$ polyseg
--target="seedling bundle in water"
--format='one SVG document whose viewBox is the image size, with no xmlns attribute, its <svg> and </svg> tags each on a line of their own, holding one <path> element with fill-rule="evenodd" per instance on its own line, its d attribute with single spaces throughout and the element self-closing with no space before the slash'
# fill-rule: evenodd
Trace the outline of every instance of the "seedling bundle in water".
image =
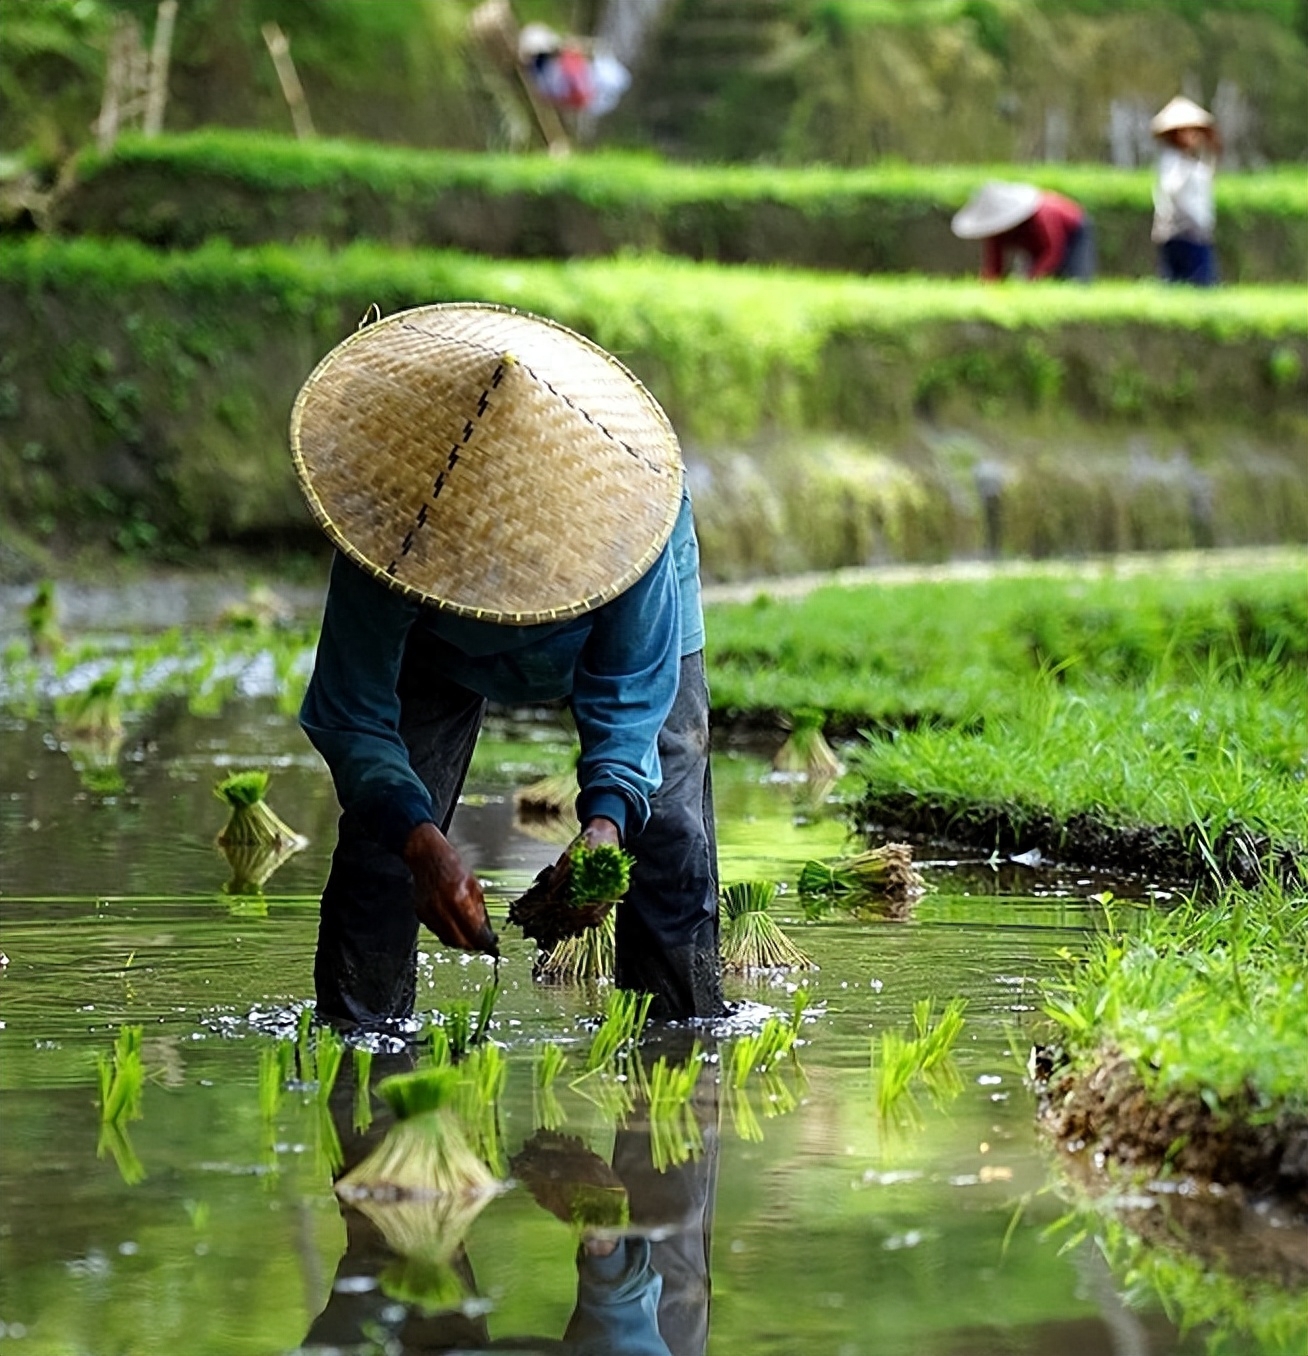
<svg viewBox="0 0 1308 1356">
<path fill-rule="evenodd" d="M 804 864 L 798 880 L 798 892 L 810 901 L 806 906 L 812 913 L 831 903 L 853 908 L 869 896 L 901 901 L 914 899 L 926 890 L 922 878 L 913 866 L 911 848 L 904 844 L 891 843 L 862 853 L 828 862 L 812 860 Z"/>
<path fill-rule="evenodd" d="M 265 800 L 270 774 L 261 770 L 247 770 L 230 775 L 214 787 L 214 795 L 229 808 L 229 818 L 217 840 L 232 868 L 232 877 L 224 888 L 225 893 L 236 895 L 259 895 L 263 885 L 288 858 L 307 844 L 307 839 L 297 834 L 278 817 Z"/>
<path fill-rule="evenodd" d="M 769 881 L 750 881 L 729 885 L 722 894 L 722 906 L 725 922 L 721 930 L 721 948 L 724 968 L 736 973 L 772 970 L 817 969 L 811 958 L 790 940 L 767 911 L 777 894 L 777 884 Z"/>
<path fill-rule="evenodd" d="M 791 733 L 773 758 L 773 768 L 779 772 L 803 776 L 813 781 L 828 784 L 840 776 L 844 768 L 824 736 L 825 713 L 821 710 L 805 709 L 793 713 Z"/>
<path fill-rule="evenodd" d="M 454 1112 L 461 1075 L 449 1067 L 424 1069 L 383 1079 L 374 1089 L 398 1119 L 376 1150 L 347 1173 L 337 1185 L 337 1192 L 350 1201 L 365 1197 L 392 1199 L 416 1196 L 463 1196 L 488 1192 L 496 1181 L 488 1168 L 470 1147 Z"/>
</svg>

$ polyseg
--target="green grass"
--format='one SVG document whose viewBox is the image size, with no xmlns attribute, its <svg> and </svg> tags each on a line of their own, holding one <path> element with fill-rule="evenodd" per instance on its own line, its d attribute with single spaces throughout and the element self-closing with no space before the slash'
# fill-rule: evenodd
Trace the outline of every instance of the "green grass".
<svg viewBox="0 0 1308 1356">
<path fill-rule="evenodd" d="M 236 248 L 216 240 L 190 252 L 160 253 L 128 240 L 32 240 L 0 247 L 0 288 L 43 334 L 56 297 L 114 319 L 114 334 L 50 353 L 48 378 L 72 383 L 123 438 L 165 397 L 153 385 L 174 382 L 180 399 L 221 353 L 230 361 L 301 329 L 315 350 L 339 340 L 373 301 L 386 313 L 424 303 L 472 298 L 524 308 L 581 330 L 632 366 L 667 407 L 683 437 L 713 440 L 748 437 L 770 429 L 804 431 L 898 427 L 954 396 L 990 413 L 1057 411 L 1099 419 L 1238 417 L 1246 429 L 1277 415 L 1298 417 L 1308 366 L 1308 315 L 1296 286 L 1229 287 L 1197 293 L 1149 281 L 1034 287 L 919 277 L 885 278 L 706 264 L 649 255 L 565 263 L 484 258 L 446 251 L 404 250 L 359 243 L 336 251 L 313 245 Z M 127 360 L 114 355 L 125 344 L 143 345 L 160 325 L 168 340 Z M 171 372 L 178 349 L 189 358 L 185 373 Z"/>
<path fill-rule="evenodd" d="M 596 208 L 635 207 L 649 216 L 690 203 L 782 202 L 807 212 L 847 213 L 865 208 L 868 200 L 923 201 L 952 210 L 984 179 L 1038 176 L 1042 184 L 1072 194 L 1092 209 L 1123 205 L 1151 213 L 1152 170 L 1119 170 L 1105 165 L 993 165 L 925 166 L 893 163 L 858 169 L 665 162 L 647 154 L 607 150 L 569 158 L 422 150 L 329 139 L 310 142 L 230 129 L 212 128 L 148 140 L 124 136 L 107 158 L 91 147 L 77 157 L 76 172 L 84 183 L 119 167 L 150 168 L 182 182 L 206 174 L 266 192 L 319 190 L 343 197 L 353 188 L 394 195 L 406 206 L 456 190 L 479 189 L 492 196 L 563 194 Z M 1302 217 L 1308 210 L 1301 173 L 1290 168 L 1223 176 L 1218 183 L 1219 207 Z"/>
<path fill-rule="evenodd" d="M 1111 930 L 1097 940 L 1088 958 L 1071 959 L 1063 980 L 1046 985 L 1046 1012 L 1058 1025 L 1067 1051 L 1076 1066 L 1091 1067 L 1108 1051 L 1124 1054 L 1153 1098 L 1177 1094 L 1197 1094 L 1213 1112 L 1270 1120 L 1283 1113 L 1308 1114 L 1308 1089 L 1303 1076 L 1308 1047 L 1308 983 L 1304 982 L 1308 948 L 1308 892 L 1302 884 L 1291 888 L 1228 889 L 1217 902 L 1188 902 L 1170 911 L 1140 910 L 1123 930 Z"/>
</svg>

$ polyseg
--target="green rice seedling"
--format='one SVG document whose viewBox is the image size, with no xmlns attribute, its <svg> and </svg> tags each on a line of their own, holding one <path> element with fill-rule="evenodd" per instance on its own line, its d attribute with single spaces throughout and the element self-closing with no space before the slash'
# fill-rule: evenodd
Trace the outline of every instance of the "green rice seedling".
<svg viewBox="0 0 1308 1356">
<path fill-rule="evenodd" d="M 457 1062 L 473 1048 L 485 1042 L 489 1034 L 492 1016 L 498 996 L 498 986 L 494 984 L 483 985 L 479 993 L 477 1010 L 474 1018 L 471 1003 L 467 1000 L 458 1000 L 450 1004 L 443 1014 L 442 1023 L 451 1058 Z"/>
<path fill-rule="evenodd" d="M 607 1069 L 616 1071 L 639 1042 L 653 998 L 651 994 L 614 989 L 606 998 L 604 1019 L 594 1033 L 586 1056 L 584 1068 L 587 1074 Z"/>
<path fill-rule="evenodd" d="M 306 1005 L 298 1012 L 295 1042 L 295 1058 L 299 1078 L 304 1084 L 316 1081 L 316 1062 L 313 1038 L 313 1009 Z"/>
<path fill-rule="evenodd" d="M 691 1103 L 702 1065 L 700 1044 L 695 1041 L 685 1061 L 673 1063 L 664 1054 L 655 1062 L 647 1076 L 646 1087 L 651 1153 L 653 1165 L 659 1173 L 699 1157 L 703 1147 L 702 1134 Z"/>
<path fill-rule="evenodd" d="M 611 911 L 594 926 L 560 940 L 538 962 L 534 970 L 534 977 L 544 980 L 578 983 L 613 979 L 616 965 L 616 917 Z"/>
<path fill-rule="evenodd" d="M 920 1050 L 916 1041 L 891 1030 L 881 1032 L 879 1062 L 876 1057 L 877 1045 L 873 1043 L 872 1069 L 874 1074 L 878 1115 L 883 1122 L 903 1125 L 921 1122 L 921 1116 L 910 1090 L 912 1082 L 920 1069 Z"/>
<path fill-rule="evenodd" d="M 508 1068 L 507 1061 L 500 1047 L 487 1043 L 474 1047 L 456 1067 L 457 1078 L 452 1106 L 475 1153 L 486 1162 L 496 1177 L 504 1174 L 499 1105 L 506 1084 Z"/>
<path fill-rule="evenodd" d="M 933 1026 L 931 1020 L 934 1004 L 933 999 L 925 998 L 915 1003 L 913 1013 L 916 1038 L 919 1048 L 919 1065 L 923 1073 L 932 1070 L 948 1059 L 964 1024 L 966 1000 L 960 997 L 950 999 L 937 1022 Z"/>
<path fill-rule="evenodd" d="M 98 1057 L 99 1103 L 102 1123 L 120 1124 L 140 1117 L 145 1068 L 142 1053 L 143 1028 L 138 1026 L 120 1026 L 111 1057 L 102 1054 Z"/>
<path fill-rule="evenodd" d="M 810 860 L 802 867 L 798 880 L 798 891 L 802 897 L 816 897 L 833 902 L 857 902 L 858 898 L 873 895 L 889 898 L 913 898 L 924 892 L 923 879 L 913 866 L 911 848 L 906 844 L 889 843 L 877 848 L 829 862 Z"/>
<path fill-rule="evenodd" d="M 830 783 L 843 774 L 843 766 L 824 736 L 825 712 L 821 710 L 802 709 L 795 712 L 792 718 L 792 728 L 786 740 L 773 758 L 773 768 L 778 772 L 801 775 L 813 781 Z"/>
<path fill-rule="evenodd" d="M 611 844 L 599 844 L 593 847 L 578 845 L 569 854 L 570 871 L 569 886 L 571 902 L 576 907 L 620 902 L 630 886 L 630 873 L 635 860 L 630 854 Z"/>
<path fill-rule="evenodd" d="M 771 970 L 816 969 L 815 963 L 787 937 L 767 911 L 777 892 L 777 884 L 767 881 L 749 881 L 730 885 L 723 891 L 722 908 L 725 921 L 721 931 L 721 950 L 724 967 L 729 971 L 742 974 Z"/>
<path fill-rule="evenodd" d="M 355 1084 L 355 1090 L 352 1125 L 355 1132 L 361 1134 L 369 1128 L 373 1119 L 370 1082 L 373 1052 L 364 1046 L 356 1045 L 353 1050 L 353 1065 Z"/>
<path fill-rule="evenodd" d="M 337 1185 L 337 1191 L 350 1201 L 360 1197 L 453 1196 L 475 1195 L 489 1190 L 496 1179 L 468 1143 L 454 1109 L 461 1075 L 454 1069 L 426 1069 L 384 1078 L 375 1089 L 398 1119 L 377 1149 L 345 1175 Z"/>
<path fill-rule="evenodd" d="M 231 774 L 215 785 L 214 795 L 229 808 L 229 819 L 218 837 L 219 845 L 225 847 L 241 845 L 276 850 L 292 845 L 303 847 L 307 841 L 292 830 L 271 810 L 265 799 L 270 776 L 266 771 L 253 769 Z"/>
<path fill-rule="evenodd" d="M 550 1131 L 556 1131 L 566 1122 L 566 1115 L 553 1086 L 567 1065 L 567 1056 L 557 1044 L 549 1041 L 538 1051 L 533 1069 L 533 1122 L 535 1126 Z"/>
<path fill-rule="evenodd" d="M 263 1047 L 260 1051 L 258 1081 L 258 1091 L 261 1121 L 270 1126 L 275 1121 L 281 1107 L 283 1092 L 283 1067 L 279 1054 L 278 1044 Z"/>
<path fill-rule="evenodd" d="M 762 1127 L 752 1106 L 747 1088 L 743 1085 L 737 1086 L 728 1083 L 725 1101 L 727 1101 L 735 1134 L 742 1142 L 753 1143 L 762 1142 L 764 1137 Z"/>
<path fill-rule="evenodd" d="M 330 1028 L 318 1027 L 314 1047 L 316 1083 L 315 1099 L 324 1108 L 328 1103 L 344 1058 L 345 1044 L 339 1035 Z"/>
<path fill-rule="evenodd" d="M 101 1123 L 97 1143 L 97 1158 L 102 1159 L 107 1156 L 112 1158 L 125 1185 L 132 1186 L 139 1184 L 147 1175 L 144 1166 L 135 1150 L 124 1121 L 110 1121 Z"/>
</svg>

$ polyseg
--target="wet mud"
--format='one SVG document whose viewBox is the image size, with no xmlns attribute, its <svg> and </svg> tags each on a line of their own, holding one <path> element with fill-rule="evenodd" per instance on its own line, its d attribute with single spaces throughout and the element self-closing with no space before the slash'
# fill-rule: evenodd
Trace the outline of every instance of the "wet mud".
<svg viewBox="0 0 1308 1356">
<path fill-rule="evenodd" d="M 1218 1115 L 1196 1094 L 1150 1095 L 1128 1058 L 1110 1051 L 1089 1071 L 1067 1068 L 1058 1050 L 1038 1046 L 1034 1053 L 1039 1123 L 1058 1145 L 1080 1160 L 1115 1166 L 1133 1173 L 1161 1174 L 1238 1190 L 1244 1199 L 1272 1198 L 1292 1206 L 1308 1224 L 1308 1116 L 1286 1113 L 1271 1121 L 1259 1124 L 1253 1098 Z"/>
<path fill-rule="evenodd" d="M 970 847 L 1009 856 L 1038 850 L 1043 860 L 1195 885 L 1214 883 L 1214 867 L 1221 883 L 1231 882 L 1250 888 L 1273 881 L 1292 882 L 1308 869 L 1308 854 L 1236 828 L 1227 829 L 1209 845 L 1192 830 L 1153 825 L 1114 825 L 1086 812 L 1062 818 L 1044 812 L 1028 813 L 1012 806 L 923 800 L 907 793 L 870 791 L 853 808 L 856 827 L 870 838 L 902 837 L 911 842 Z"/>
</svg>

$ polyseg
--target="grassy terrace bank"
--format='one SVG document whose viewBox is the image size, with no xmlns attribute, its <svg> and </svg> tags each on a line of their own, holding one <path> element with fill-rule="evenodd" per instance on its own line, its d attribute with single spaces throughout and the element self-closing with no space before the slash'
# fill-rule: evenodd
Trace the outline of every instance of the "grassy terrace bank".
<svg viewBox="0 0 1308 1356">
<path fill-rule="evenodd" d="M 1292 889 L 1228 890 L 1217 902 L 1186 903 L 1171 911 L 1145 910 L 1135 919 L 1110 917 L 1110 929 L 1046 991 L 1046 1012 L 1057 1024 L 1061 1043 L 1036 1052 L 1042 1121 L 1059 1142 L 1088 1159 L 1097 1156 L 1128 1172 L 1185 1176 L 1244 1187 L 1257 1195 L 1283 1197 L 1308 1210 L 1308 1092 L 1303 1075 L 1308 1049 L 1308 991 L 1303 964 L 1308 945 L 1308 895 L 1302 878 Z M 1276 1271 L 1289 1271 L 1289 1253 Z"/>
<path fill-rule="evenodd" d="M 797 602 L 768 599 L 711 609 L 708 654 L 715 707 L 724 723 L 775 726 L 790 712 L 820 708 L 831 735 L 867 734 L 849 755 L 860 782 L 855 821 L 877 837 L 905 833 L 1007 854 L 1037 849 L 1050 859 L 1193 881 L 1292 877 L 1308 863 L 1303 796 L 1308 762 L 1308 623 L 1307 556 L 1288 552 L 1279 563 L 1204 576 L 1201 565 L 1180 573 L 1135 571 L 1125 560 L 1061 577 L 910 583 L 819 589 Z"/>
<path fill-rule="evenodd" d="M 1300 463 L 1308 380 L 1308 318 L 1299 288 L 1230 288 L 1199 294 L 1149 283 L 999 288 L 929 279 L 873 280 L 644 258 L 563 263 L 499 261 L 447 252 L 271 245 L 243 251 L 216 241 L 190 253 L 161 253 L 130 241 L 32 239 L 0 246 L 0 482 L 8 529 L 57 548 L 102 537 L 130 549 L 190 549 L 201 543 L 308 529 L 285 451 L 285 425 L 295 391 L 314 364 L 376 301 L 385 312 L 428 301 L 475 298 L 523 307 L 572 325 L 623 357 L 665 405 L 683 437 L 695 485 L 709 572 L 720 576 L 987 551 L 1039 554 L 1308 540 L 1308 492 Z"/>
<path fill-rule="evenodd" d="M 978 248 L 951 236 L 948 220 L 976 186 L 988 177 L 1032 180 L 1083 202 L 1095 219 L 1101 269 L 1106 275 L 1153 276 L 1151 173 L 1094 166 L 882 166 L 858 169 L 681 165 L 610 151 L 567 159 L 410 150 L 340 142 L 303 143 L 253 134 L 214 130 L 150 140 L 124 140 L 108 158 L 88 149 L 76 161 L 70 186 L 57 202 L 53 220 L 60 231 L 137 237 L 157 245 L 191 248 L 212 235 L 247 244 L 308 237 L 339 244 L 366 238 L 401 246 L 450 247 L 503 256 L 568 258 L 639 249 L 712 260 L 858 272 L 975 274 Z M 1308 262 L 1308 195 L 1298 168 L 1218 178 L 1219 248 L 1224 279 L 1248 283 L 1303 280 Z"/>
</svg>

